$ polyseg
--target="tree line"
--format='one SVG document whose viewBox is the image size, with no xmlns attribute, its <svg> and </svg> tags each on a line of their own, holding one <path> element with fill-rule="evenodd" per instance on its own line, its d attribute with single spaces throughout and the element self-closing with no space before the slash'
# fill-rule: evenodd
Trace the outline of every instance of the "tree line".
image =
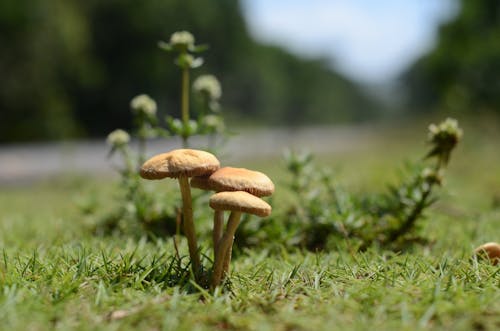
<svg viewBox="0 0 500 331">
<path fill-rule="evenodd" d="M 197 43 L 207 43 L 211 49 L 203 54 L 207 64 L 204 70 L 218 76 L 223 86 L 223 110 L 229 119 L 276 125 L 288 125 L 360 120 L 374 115 L 374 102 L 355 84 L 331 70 L 325 60 L 307 60 L 299 58 L 278 47 L 259 43 L 252 39 L 247 29 L 239 2 L 234 0 L 150 0 L 144 1 L 122 0 L 2 0 L 0 4 L 0 72 L 3 77 L 0 92 L 0 142 L 87 137 L 99 137 L 118 127 L 128 129 L 131 125 L 129 101 L 138 93 L 147 93 L 158 101 L 160 114 L 177 116 L 179 109 L 179 71 L 169 62 L 174 60 L 157 48 L 158 40 L 167 40 L 173 31 L 188 30 L 195 34 Z"/>
</svg>

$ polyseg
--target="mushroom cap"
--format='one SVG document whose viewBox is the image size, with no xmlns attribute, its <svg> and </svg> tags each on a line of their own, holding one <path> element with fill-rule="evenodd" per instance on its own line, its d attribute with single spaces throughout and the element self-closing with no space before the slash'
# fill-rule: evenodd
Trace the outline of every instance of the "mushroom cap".
<svg viewBox="0 0 500 331">
<path fill-rule="evenodd" d="M 224 211 L 223 210 L 243 212 L 256 215 L 261 217 L 265 217 L 270 215 L 272 209 L 270 205 L 261 199 L 247 192 L 241 191 L 232 191 L 230 192 L 222 192 L 216 193 L 210 198 L 209 203 L 210 207 L 216 210 Z"/>
<path fill-rule="evenodd" d="M 274 185 L 268 176 L 261 172 L 250 170 L 244 168 L 224 167 L 211 174 L 208 180 L 211 188 L 212 189 L 219 192 L 224 191 L 244 191 L 259 197 L 271 195 L 274 191 Z"/>
<path fill-rule="evenodd" d="M 166 177 L 173 178 L 177 178 L 182 176 L 188 177 L 208 175 L 219 169 L 220 164 L 216 157 L 212 154 L 204 151 L 191 149 L 178 149 L 165 153 L 159 154 L 151 158 L 143 164 L 140 170 L 140 177 L 147 179 L 161 179 Z"/>
<path fill-rule="evenodd" d="M 209 190 L 213 190 L 213 188 L 209 183 L 208 178 L 209 180 L 209 176 L 194 176 L 196 177 L 192 177 L 190 181 L 190 185 L 192 188 L 196 188 L 209 191 Z"/>
<path fill-rule="evenodd" d="M 492 263 L 493 265 L 497 265 L 500 261 L 500 244 L 494 242 L 490 242 L 482 245 L 476 248 L 474 252 L 477 256 L 488 258 Z"/>
</svg>

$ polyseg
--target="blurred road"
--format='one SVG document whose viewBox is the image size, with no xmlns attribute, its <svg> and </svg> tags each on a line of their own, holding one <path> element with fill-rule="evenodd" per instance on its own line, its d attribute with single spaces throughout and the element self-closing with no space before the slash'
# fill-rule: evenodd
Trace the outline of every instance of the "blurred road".
<svg viewBox="0 0 500 331">
<path fill-rule="evenodd" d="M 112 158 L 107 158 L 108 148 L 104 140 L 24 144 L 0 145 L 0 185 L 19 185 L 42 179 L 71 174 L 106 174 L 113 172 L 113 166 L 117 166 L 121 163 L 117 155 Z M 323 127 L 264 129 L 243 131 L 229 138 L 218 157 L 223 164 L 235 164 L 250 159 L 259 159 L 280 156 L 287 147 L 299 151 L 307 151 L 319 154 L 333 154 L 358 148 L 374 137 L 376 130 L 367 126 L 345 127 L 341 126 L 329 127 Z M 180 140 L 173 138 L 148 142 L 147 156 L 167 151 L 181 146 Z M 194 137 L 192 141 L 192 148 L 206 149 L 206 140 Z"/>
</svg>

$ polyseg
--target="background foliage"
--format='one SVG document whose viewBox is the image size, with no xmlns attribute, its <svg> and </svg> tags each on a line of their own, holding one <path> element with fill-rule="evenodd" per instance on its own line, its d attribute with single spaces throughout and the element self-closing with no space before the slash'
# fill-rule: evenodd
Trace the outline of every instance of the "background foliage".
<svg viewBox="0 0 500 331">
<path fill-rule="evenodd" d="M 500 2 L 495 0 L 476 1 L 472 0 L 459 0 L 460 10 L 456 18 L 441 27 L 438 34 L 438 41 L 435 49 L 415 63 L 403 77 L 409 94 L 409 103 L 421 109 L 433 110 L 440 108 L 449 112 L 472 112 L 476 113 L 485 112 L 500 112 L 500 82 L 498 78 L 500 74 Z"/>
<path fill-rule="evenodd" d="M 172 32 L 185 29 L 197 36 L 197 43 L 208 43 L 211 49 L 204 54 L 207 65 L 203 69 L 218 76 L 223 84 L 225 106 L 227 113 L 243 119 L 276 124 L 291 124 L 360 119 L 373 116 L 374 103 L 353 83 L 330 70 L 323 60 L 302 60 L 277 47 L 257 43 L 250 36 L 243 18 L 239 2 L 232 0 L 211 1 L 205 0 L 151 0 L 138 2 L 129 0 L 90 1 L 64 0 L 5 0 L 0 3 L 0 70 L 4 81 L 0 94 L 0 142 L 20 140 L 51 139 L 80 136 L 103 136 L 116 127 L 131 128 L 131 118 L 128 108 L 128 101 L 138 93 L 148 93 L 158 101 L 160 114 L 178 116 L 179 70 L 171 65 L 173 58 L 158 49 L 158 40 L 168 40 Z M 206 72 L 198 69 L 195 76 Z"/>
<path fill-rule="evenodd" d="M 0 92 L 0 142 L 104 135 L 115 127 L 130 128 L 132 124 L 127 102 L 138 93 L 148 93 L 159 102 L 160 115 L 178 116 L 179 72 L 169 64 L 172 58 L 158 50 L 155 42 L 167 39 L 173 31 L 188 29 L 198 37 L 198 42 L 210 44 L 211 48 L 205 55 L 208 64 L 203 70 L 216 74 L 223 83 L 225 111 L 239 121 L 257 121 L 261 123 L 292 125 L 306 123 L 321 123 L 368 119 L 381 114 L 381 106 L 366 94 L 362 88 L 332 70 L 324 60 L 303 60 L 278 47 L 261 44 L 252 39 L 246 26 L 239 1 L 223 0 L 215 2 L 206 0 L 151 0 L 136 2 L 129 0 L 90 1 L 62 0 L 5 0 L 0 3 L 0 71 L 2 75 L 2 88 Z M 431 112 L 439 109 L 446 112 L 478 113 L 499 111 L 500 37 L 500 3 L 495 0 L 457 0 L 458 15 L 440 27 L 434 49 L 414 63 L 401 78 L 407 101 L 404 109 L 410 112 Z M 206 72 L 198 69 L 195 76 Z"/>
</svg>

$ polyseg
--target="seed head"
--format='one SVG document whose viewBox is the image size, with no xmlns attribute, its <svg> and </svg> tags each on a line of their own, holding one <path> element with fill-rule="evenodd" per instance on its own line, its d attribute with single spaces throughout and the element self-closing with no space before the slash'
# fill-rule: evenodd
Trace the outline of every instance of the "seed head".
<svg viewBox="0 0 500 331">
<path fill-rule="evenodd" d="M 433 143 L 440 144 L 444 142 L 448 143 L 452 142 L 455 144 L 460 141 L 463 134 L 463 132 L 458 125 L 458 121 L 456 119 L 448 118 L 442 122 L 438 125 L 432 123 L 429 127 L 429 141 Z"/>
<path fill-rule="evenodd" d="M 443 178 L 442 173 L 435 170 L 427 167 L 422 170 L 421 174 L 421 178 L 426 182 L 430 184 L 434 184 L 441 185 Z"/>
<path fill-rule="evenodd" d="M 212 75 L 201 75 L 194 81 L 193 86 L 193 90 L 198 93 L 206 95 L 210 100 L 214 101 L 220 99 L 221 95 L 222 95 L 222 91 L 220 83 L 216 77 Z"/>
<path fill-rule="evenodd" d="M 195 39 L 193 35 L 190 32 L 186 31 L 177 31 L 179 32 L 174 32 L 171 36 L 170 41 L 170 45 L 175 48 L 181 48 L 186 50 L 187 49 L 194 47 Z"/>
<path fill-rule="evenodd" d="M 128 144 L 130 140 L 130 138 L 129 134 L 125 131 L 121 129 L 117 129 L 113 131 L 107 136 L 107 143 L 113 147 L 116 148 L 122 147 Z"/>
<path fill-rule="evenodd" d="M 440 160 L 447 164 L 452 150 L 453 150 L 462 137 L 463 133 L 462 129 L 458 125 L 458 121 L 454 119 L 449 118 L 437 125 L 432 123 L 429 127 L 429 133 L 428 138 L 429 142 L 433 145 L 432 149 L 427 155 L 427 157 L 437 156 Z"/>
<path fill-rule="evenodd" d="M 156 115 L 157 110 L 157 106 L 156 102 L 152 98 L 145 94 L 141 94 L 133 98 L 130 103 L 130 106 L 133 112 L 139 114 L 143 114 L 149 117 L 152 117 Z"/>
<path fill-rule="evenodd" d="M 202 121 L 202 125 L 210 131 L 208 132 L 220 132 L 224 131 L 224 127 L 225 127 L 224 123 L 221 117 L 216 115 L 207 115 L 203 117 Z"/>
</svg>

